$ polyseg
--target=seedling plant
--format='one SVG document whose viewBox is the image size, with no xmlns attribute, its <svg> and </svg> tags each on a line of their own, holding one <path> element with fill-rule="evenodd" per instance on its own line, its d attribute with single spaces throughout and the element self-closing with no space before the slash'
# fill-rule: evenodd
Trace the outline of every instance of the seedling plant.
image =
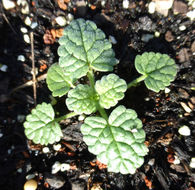
<svg viewBox="0 0 195 190">
<path fill-rule="evenodd" d="M 111 72 L 118 61 L 115 56 L 111 43 L 105 38 L 105 34 L 98 28 L 94 22 L 82 19 L 78 19 L 71 22 L 64 30 L 63 36 L 59 40 L 60 47 L 58 48 L 59 62 L 52 65 L 48 71 L 46 82 L 54 97 L 61 97 L 67 94 L 66 105 L 71 112 L 66 115 L 59 118 L 55 118 L 55 113 L 51 104 L 44 103 L 37 105 L 27 117 L 24 126 L 27 138 L 38 144 L 47 145 L 59 141 L 63 135 L 59 123 L 62 120 L 78 115 L 86 114 L 86 117 L 81 127 L 84 142 L 88 145 L 88 150 L 92 153 L 96 155 L 98 160 L 107 165 L 108 171 L 113 172 L 119 172 L 123 174 L 131 174 L 135 173 L 136 169 L 142 165 L 144 161 L 144 157 L 147 153 L 148 149 L 144 143 L 146 134 L 142 128 L 142 123 L 135 111 L 122 105 L 117 105 L 119 100 L 124 99 L 125 91 L 143 81 L 147 88 L 155 92 L 165 89 L 175 77 L 177 72 L 175 61 L 165 54 L 150 52 L 146 52 L 141 55 L 137 55 L 135 61 L 135 68 L 142 75 L 128 84 L 114 73 L 103 76 L 100 80 L 95 81 L 95 74 L 98 72 Z M 78 83 L 83 76 L 90 81 L 85 84 Z M 113 108 L 109 116 L 106 110 Z"/>
</svg>

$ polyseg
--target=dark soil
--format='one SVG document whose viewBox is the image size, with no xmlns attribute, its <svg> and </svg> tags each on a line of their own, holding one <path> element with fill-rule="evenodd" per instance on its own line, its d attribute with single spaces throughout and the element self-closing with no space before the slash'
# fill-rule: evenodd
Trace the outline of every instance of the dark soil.
<svg viewBox="0 0 195 190">
<path fill-rule="evenodd" d="M 188 18 L 185 13 L 174 14 L 171 8 L 167 17 L 163 16 L 158 13 L 149 14 L 146 1 L 137 0 L 130 0 L 130 9 L 123 9 L 121 1 L 106 0 L 104 7 L 99 0 L 88 1 L 92 6 L 88 5 L 80 7 L 77 0 L 72 0 L 67 6 L 66 10 L 61 10 L 56 0 L 46 0 L 32 1 L 28 0 L 30 11 L 28 15 L 22 14 L 19 6 L 10 10 L 5 10 L 0 1 L 0 64 L 9 66 L 6 72 L 0 71 L 0 133 L 4 136 L 0 137 L 0 190 L 21 190 L 26 180 L 26 175 L 35 174 L 35 178 L 38 182 L 38 189 L 55 189 L 48 181 L 49 177 L 66 183 L 59 189 L 83 189 L 124 190 L 131 189 L 142 190 L 146 189 L 167 190 L 181 189 L 186 190 L 194 190 L 195 171 L 189 165 L 191 158 L 195 156 L 195 114 L 194 110 L 195 104 L 195 91 L 191 88 L 195 86 L 195 69 L 194 64 L 195 50 L 195 23 Z M 58 61 L 57 49 L 58 45 L 58 37 L 50 45 L 43 37 L 47 30 L 63 28 L 57 25 L 54 21 L 58 15 L 67 16 L 69 12 L 76 18 L 82 18 L 94 21 L 108 36 L 114 36 L 117 42 L 113 47 L 117 58 L 120 61 L 114 72 L 129 83 L 139 75 L 135 70 L 134 65 L 135 56 L 146 51 L 165 53 L 171 56 L 176 62 L 178 66 L 177 78 L 169 87 L 170 93 L 163 92 L 157 93 L 150 91 L 142 84 L 126 92 L 125 98 L 120 103 L 128 108 L 135 109 L 143 123 L 147 138 L 146 142 L 149 147 L 149 152 L 142 167 L 133 175 L 126 175 L 111 173 L 96 164 L 95 156 L 88 152 L 87 145 L 83 142 L 80 130 L 81 122 L 78 122 L 76 117 L 61 123 L 64 135 L 63 139 L 58 143 L 63 147 L 58 151 L 53 150 L 53 145 L 49 145 L 50 153 L 43 153 L 43 146 L 34 144 L 26 139 L 23 126 L 24 118 L 35 106 L 32 85 L 12 91 L 32 79 L 32 73 L 31 48 L 30 43 L 25 42 L 20 28 L 25 26 L 28 30 L 27 34 L 34 33 L 34 43 L 35 65 L 38 70 L 37 78 L 46 73 L 49 66 Z M 45 83 L 45 79 L 37 83 L 37 103 L 51 102 L 51 94 Z M 72 167 L 70 171 L 60 172 L 51 176 L 51 168 L 55 161 L 70 163 Z M 57 116 L 68 113 L 64 103 L 65 98 L 61 98 L 55 107 Z M 183 125 L 187 125 L 191 130 L 191 136 L 181 136 L 177 130 Z M 27 15 L 32 18 L 32 22 L 37 22 L 38 26 L 33 29 L 23 23 Z M 153 38 L 146 42 L 142 38 L 147 34 L 152 34 Z M 24 55 L 25 61 L 18 61 L 18 55 Z M 181 164 L 174 164 L 174 160 L 177 155 Z M 190 108 L 189 113 L 184 109 L 181 102 Z M 178 30 L 181 25 L 186 27 L 185 31 Z M 190 6 L 183 0 L 183 4 L 190 10 Z M 160 33 L 159 37 L 153 36 L 156 31 Z"/>
</svg>

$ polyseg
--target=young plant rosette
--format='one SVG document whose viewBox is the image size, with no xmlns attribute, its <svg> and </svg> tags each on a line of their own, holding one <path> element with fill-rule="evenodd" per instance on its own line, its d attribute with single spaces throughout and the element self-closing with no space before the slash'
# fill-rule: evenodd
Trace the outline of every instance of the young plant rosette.
<svg viewBox="0 0 195 190">
<path fill-rule="evenodd" d="M 60 45 L 58 49 L 59 62 L 52 65 L 48 71 L 46 82 L 54 97 L 58 97 L 67 96 L 65 103 L 67 107 L 71 112 L 66 115 L 59 118 L 55 118 L 55 114 L 51 104 L 44 103 L 37 105 L 27 117 L 24 126 L 26 136 L 35 143 L 39 143 L 43 145 L 51 144 L 60 140 L 63 135 L 59 123 L 61 120 L 82 114 L 88 115 L 93 114 L 93 116 L 87 116 L 84 121 L 81 127 L 84 142 L 87 144 L 90 152 L 96 155 L 99 161 L 107 165 L 109 172 L 119 172 L 123 174 L 132 174 L 144 163 L 144 157 L 147 153 L 148 149 L 144 143 L 146 135 L 143 129 L 141 120 L 137 118 L 136 112 L 121 105 L 117 105 L 120 100 L 124 98 L 126 89 L 136 85 L 143 80 L 148 89 L 158 92 L 168 86 L 175 78 L 177 71 L 176 63 L 168 55 L 164 54 L 150 52 L 146 52 L 141 55 L 136 56 L 135 62 L 135 66 L 141 76 L 128 84 L 116 74 L 112 73 L 104 76 L 99 80 L 95 81 L 95 72 L 108 72 L 113 71 L 113 67 L 118 63 L 110 42 L 105 38 L 105 34 L 98 28 L 94 22 L 78 19 L 71 22 L 64 30 L 63 36 L 59 40 Z M 80 84 L 79 79 L 83 77 L 87 78 L 89 82 L 85 84 Z M 109 109 L 115 107 L 108 117 L 105 109 Z"/>
</svg>

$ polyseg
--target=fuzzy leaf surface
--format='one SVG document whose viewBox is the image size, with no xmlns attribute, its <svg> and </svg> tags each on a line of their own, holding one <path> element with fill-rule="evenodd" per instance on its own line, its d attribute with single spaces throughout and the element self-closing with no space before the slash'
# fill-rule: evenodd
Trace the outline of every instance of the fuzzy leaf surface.
<svg viewBox="0 0 195 190">
<path fill-rule="evenodd" d="M 165 87 L 170 85 L 170 81 L 171 82 L 174 80 L 177 73 L 177 67 L 174 60 L 169 57 L 168 55 L 164 54 L 157 53 L 151 52 L 146 52 L 141 55 L 136 56 L 135 62 L 135 66 L 138 72 L 141 74 L 145 75 L 146 77 L 144 81 L 147 88 L 153 90 L 153 91 L 158 92 L 161 90 L 165 89 Z"/>
<path fill-rule="evenodd" d="M 48 71 L 46 80 L 48 87 L 52 92 L 53 97 L 58 96 L 60 97 L 64 95 L 69 91 L 72 84 L 72 79 L 68 76 L 65 75 L 64 69 L 59 66 L 59 64 L 55 63 L 50 67 Z"/>
<path fill-rule="evenodd" d="M 118 103 L 119 100 L 123 99 L 124 95 L 125 90 L 126 92 L 127 86 L 127 85 L 125 81 L 114 74 L 110 74 L 106 76 L 101 77 L 103 78 L 102 79 L 97 81 L 95 85 L 95 88 L 100 97 L 99 98 L 99 102 L 101 106 L 107 109 L 114 106 Z"/>
<path fill-rule="evenodd" d="M 112 49 L 111 43 L 105 38 L 105 34 L 99 29 L 97 27 L 95 23 L 91 21 L 86 21 L 83 19 L 76 19 L 71 22 L 65 29 L 63 35 L 59 40 L 60 46 L 58 49 L 58 53 L 60 57 L 59 60 L 59 65 L 64 68 L 67 74 L 72 76 L 72 78 L 78 79 L 83 76 L 85 76 L 88 71 L 90 67 L 98 71 L 112 71 L 115 64 L 117 64 L 117 60 L 115 59 L 115 55 Z"/>
<path fill-rule="evenodd" d="M 61 129 L 58 123 L 54 121 L 54 111 L 51 105 L 51 104 L 42 103 L 42 104 L 37 105 L 27 117 L 25 123 L 24 122 L 25 133 L 28 139 L 32 140 L 34 143 L 39 144 L 39 143 L 43 145 L 53 144 L 53 143 L 58 141 L 61 139 L 62 135 Z"/>
<path fill-rule="evenodd" d="M 107 122 L 104 118 L 100 117 L 94 117 L 92 116 L 85 119 L 84 123 L 81 127 L 81 131 L 83 135 L 83 139 L 88 146 L 89 151 L 94 154 L 97 155 L 97 159 L 101 162 L 108 165 L 108 171 L 113 172 L 119 172 L 123 174 L 135 173 L 136 168 L 140 167 L 143 164 L 144 160 L 143 156 L 147 155 L 148 150 L 144 143 L 145 139 L 145 133 L 142 127 L 141 120 L 138 119 L 135 110 L 127 109 L 123 106 L 117 106 L 111 113 Z"/>
<path fill-rule="evenodd" d="M 96 99 L 95 101 L 96 95 L 93 90 L 90 86 L 86 85 L 79 84 L 73 89 L 68 92 L 68 97 L 66 100 L 66 104 L 69 110 L 73 111 L 78 114 L 83 114 L 81 113 L 90 114 L 96 111 Z"/>
</svg>

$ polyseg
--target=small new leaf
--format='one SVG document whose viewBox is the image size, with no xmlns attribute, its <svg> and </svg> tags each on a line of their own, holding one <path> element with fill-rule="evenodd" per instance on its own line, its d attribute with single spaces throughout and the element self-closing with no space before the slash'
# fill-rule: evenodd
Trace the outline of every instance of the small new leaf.
<svg viewBox="0 0 195 190">
<path fill-rule="evenodd" d="M 64 69 L 59 66 L 59 64 L 55 63 L 50 67 L 48 71 L 46 80 L 48 87 L 52 92 L 53 97 L 58 96 L 60 97 L 64 95 L 69 91 L 71 86 L 73 86 L 72 81 L 72 79 L 68 76 L 65 75 Z"/>
<path fill-rule="evenodd" d="M 66 104 L 69 110 L 73 111 L 78 114 L 84 114 L 82 113 L 89 114 L 90 114 L 96 111 L 96 94 L 90 86 L 86 85 L 79 84 L 78 86 L 77 86 L 73 89 L 68 92 L 68 97 L 66 100 Z"/>
<path fill-rule="evenodd" d="M 51 104 L 42 103 L 42 104 L 37 105 L 35 109 L 32 110 L 31 114 L 28 115 L 24 124 L 25 132 L 26 135 L 28 139 L 32 140 L 34 143 L 39 144 L 39 143 L 43 145 L 53 144 L 53 143 L 58 141 L 61 139 L 62 135 L 61 129 L 58 123 L 54 121 L 54 111 L 51 105 Z"/>
<path fill-rule="evenodd" d="M 148 150 L 144 143 L 145 139 L 145 133 L 142 127 L 142 123 L 137 117 L 135 110 L 127 109 L 123 106 L 119 106 L 113 110 L 109 117 L 108 122 L 102 117 L 89 117 L 85 119 L 84 123 L 81 127 L 81 131 L 83 135 L 83 139 L 88 146 L 89 151 L 96 155 L 98 160 L 108 166 L 108 171 L 113 172 L 119 172 L 123 174 L 135 173 L 136 169 L 142 165 L 144 161 L 143 155 L 144 156 L 147 154 Z"/>
<path fill-rule="evenodd" d="M 113 74 L 108 74 L 110 75 L 104 76 L 103 75 L 102 79 L 97 81 L 95 85 L 95 88 L 100 97 L 99 98 L 99 104 L 103 107 L 107 109 L 114 106 L 118 103 L 119 100 L 123 99 L 124 95 L 125 90 L 126 92 L 127 86 L 126 82 L 122 79 L 120 79 L 117 75 Z"/>
<path fill-rule="evenodd" d="M 65 29 L 63 35 L 59 40 L 60 46 L 58 50 L 59 57 L 59 65 L 65 69 L 67 75 L 71 75 L 72 78 L 79 79 L 80 77 L 85 76 L 89 69 L 92 68 L 98 71 L 112 71 L 115 64 L 117 64 L 117 60 L 115 59 L 115 55 L 112 49 L 111 43 L 105 38 L 105 34 L 99 29 L 97 27 L 95 23 L 91 21 L 86 21 L 83 19 L 76 19 L 69 24 Z"/>
<path fill-rule="evenodd" d="M 158 92 L 165 89 L 165 87 L 170 85 L 170 81 L 171 83 L 175 78 L 177 71 L 177 67 L 173 59 L 171 59 L 168 55 L 164 54 L 157 53 L 151 52 L 146 52 L 141 55 L 136 56 L 135 62 L 135 66 L 138 72 L 142 74 L 146 77 L 144 81 L 147 88 L 152 90 L 156 92 Z"/>
</svg>

